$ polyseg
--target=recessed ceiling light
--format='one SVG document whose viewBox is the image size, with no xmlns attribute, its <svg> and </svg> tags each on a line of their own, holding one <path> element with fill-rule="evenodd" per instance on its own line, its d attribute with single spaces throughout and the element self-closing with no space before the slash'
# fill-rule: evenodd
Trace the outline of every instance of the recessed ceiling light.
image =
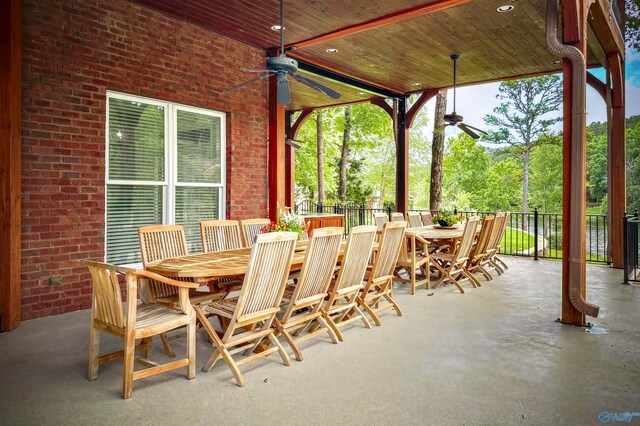
<svg viewBox="0 0 640 426">
<path fill-rule="evenodd" d="M 421 86 L 424 84 L 420 82 L 415 82 L 410 85 L 415 86 Z"/>
<path fill-rule="evenodd" d="M 503 13 L 512 11 L 514 8 L 514 6 L 510 5 L 503 5 L 499 7 L 498 6 L 497 10 L 499 13 Z"/>
<path fill-rule="evenodd" d="M 338 51 L 338 49 L 334 48 L 330 48 L 326 49 L 326 52 L 331 54 L 339 52 Z"/>
<path fill-rule="evenodd" d="M 561 63 L 561 60 L 556 60 L 552 61 L 552 64 L 557 65 Z"/>
<path fill-rule="evenodd" d="M 271 30 L 276 31 L 281 31 L 282 27 L 279 25 L 273 25 L 272 27 L 271 25 Z"/>
<path fill-rule="evenodd" d="M 363 96 L 361 95 L 365 95 L 368 93 L 364 92 L 361 91 L 356 94 Z"/>
</svg>

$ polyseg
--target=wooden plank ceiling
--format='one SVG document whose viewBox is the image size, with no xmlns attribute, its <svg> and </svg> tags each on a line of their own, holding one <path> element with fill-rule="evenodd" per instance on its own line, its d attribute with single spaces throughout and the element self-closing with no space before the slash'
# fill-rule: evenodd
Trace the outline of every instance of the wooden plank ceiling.
<svg viewBox="0 0 640 426">
<path fill-rule="evenodd" d="M 290 52 L 291 56 L 400 93 L 416 92 L 432 87 L 448 87 L 452 81 L 452 67 L 449 53 L 456 52 L 462 55 L 458 63 L 458 84 L 469 84 L 560 71 L 562 66 L 553 62 L 557 59 L 546 48 L 544 30 L 546 0 L 474 0 L 450 8 L 300 48 Z M 167 0 L 131 0 L 265 50 L 279 45 L 279 33 L 270 28 L 279 21 L 278 0 L 183 0 L 179 2 Z M 289 45 L 340 29 L 436 1 L 414 0 L 332 0 L 302 1 L 285 0 L 285 43 Z M 292 82 L 292 102 L 288 110 L 334 105 L 336 101 L 297 82 Z M 306 75 L 342 93 L 339 103 L 365 100 L 378 95 L 318 76 Z M 514 9 L 507 13 L 497 13 L 497 7 L 509 4 Z M 329 48 L 338 49 L 337 53 L 326 53 Z M 591 55 L 590 64 L 596 64 L 596 58 Z M 245 64 L 250 68 L 257 64 Z M 247 73 L 247 79 L 255 76 Z"/>
</svg>

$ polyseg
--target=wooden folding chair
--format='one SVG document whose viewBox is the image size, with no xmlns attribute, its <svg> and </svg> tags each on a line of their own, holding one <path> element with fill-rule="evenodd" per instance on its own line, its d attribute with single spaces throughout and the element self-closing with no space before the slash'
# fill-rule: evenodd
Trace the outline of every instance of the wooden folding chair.
<svg viewBox="0 0 640 426">
<path fill-rule="evenodd" d="M 496 214 L 492 233 L 489 239 L 485 257 L 480 262 L 483 268 L 489 273 L 493 270 L 500 275 L 504 272 L 503 266 L 504 268 L 506 266 L 501 259 L 497 258 L 497 254 L 500 248 L 500 246 L 506 227 L 508 218 L 507 213 L 502 212 Z"/>
<path fill-rule="evenodd" d="M 398 316 L 402 316 L 402 311 L 392 297 L 393 293 L 393 284 L 394 272 L 402 245 L 405 244 L 404 233 L 406 226 L 406 222 L 402 221 L 395 222 L 387 222 L 384 226 L 380 237 L 378 251 L 376 259 L 368 276 L 367 281 L 361 293 L 357 299 L 360 305 L 372 318 L 377 326 L 381 325 L 378 313 L 384 310 L 394 308 Z M 381 303 L 386 300 L 386 304 Z"/>
<path fill-rule="evenodd" d="M 151 262 L 173 257 L 184 256 L 188 254 L 187 245 L 183 225 L 152 225 L 139 228 L 139 238 L 143 264 L 145 268 Z M 174 307 L 178 302 L 179 296 L 178 288 L 160 281 L 149 279 L 146 284 L 146 292 L 141 292 L 141 300 L 146 303 L 151 302 L 167 304 Z M 196 285 L 195 287 L 191 286 L 190 299 L 192 304 L 208 302 L 221 298 L 225 294 L 212 291 L 199 291 L 195 290 L 201 285 Z M 171 357 L 175 356 L 165 333 L 159 335 L 167 355 Z M 193 279 L 178 278 L 177 281 L 193 282 Z M 172 339 L 178 337 L 172 335 Z"/>
<path fill-rule="evenodd" d="M 389 216 L 385 213 L 378 212 L 374 212 L 373 214 L 375 223 L 377 227 L 378 230 L 382 230 L 385 223 L 389 222 Z"/>
<path fill-rule="evenodd" d="M 203 251 L 204 253 L 243 248 L 244 246 L 244 239 L 239 221 L 235 220 L 209 220 L 200 222 L 200 226 Z"/>
<path fill-rule="evenodd" d="M 145 271 L 119 268 L 113 265 L 85 259 L 82 263 L 89 268 L 93 284 L 90 332 L 88 381 L 97 379 L 99 365 L 124 356 L 124 368 L 122 398 L 127 400 L 132 395 L 133 381 L 146 377 L 186 366 L 188 379 L 195 379 L 195 324 L 196 318 L 189 299 L 189 289 L 195 289 L 198 284 L 173 280 Z M 161 365 L 151 361 L 151 337 L 183 326 L 187 326 L 187 354 L 185 358 Z M 179 295 L 178 303 L 175 308 L 159 303 L 137 304 L 138 285 L 141 278 L 147 278 L 175 288 Z M 99 331 L 105 332 L 123 338 L 125 349 L 106 355 L 99 356 Z M 127 290 L 126 311 L 123 310 L 118 273 L 126 273 L 126 286 Z M 145 358 L 135 358 L 135 351 L 145 350 L 146 354 Z M 144 370 L 134 371 L 134 362 L 146 366 Z M 140 344 L 136 346 L 136 339 L 141 339 Z"/>
<path fill-rule="evenodd" d="M 405 221 L 404 214 L 400 212 L 394 212 L 392 213 L 391 214 L 391 220 L 392 222 L 399 221 Z"/>
<path fill-rule="evenodd" d="M 250 257 L 242 288 L 238 297 L 219 300 L 205 306 L 195 306 L 196 313 L 215 349 L 212 355 L 202 368 L 203 371 L 209 371 L 221 357 L 231 370 L 238 386 L 244 386 L 245 382 L 238 366 L 278 351 L 284 364 L 290 365 L 289 356 L 277 339 L 272 323 L 279 310 L 291 264 L 298 234 L 293 232 L 275 232 L 257 235 Z M 206 313 L 218 315 L 229 319 L 229 325 L 221 339 L 206 317 Z M 237 361 L 231 356 L 242 351 L 249 355 L 264 338 L 268 338 L 274 346 L 261 352 L 253 354 Z"/>
<path fill-rule="evenodd" d="M 473 275 L 478 274 L 482 274 L 488 281 L 493 279 L 490 273 L 483 267 L 482 262 L 486 257 L 488 253 L 487 252 L 494 230 L 495 215 L 487 215 L 482 221 L 482 227 L 476 243 L 473 247 L 466 265 L 466 270 Z"/>
<path fill-rule="evenodd" d="M 322 333 L 327 333 L 334 343 L 338 343 L 338 339 L 332 327 L 330 327 L 327 321 L 328 316 L 320 308 L 328 293 L 328 289 L 334 274 L 344 230 L 342 227 L 327 227 L 313 230 L 300 273 L 296 285 L 286 287 L 283 297 L 283 303 L 288 304 L 281 318 L 275 317 L 274 323 L 278 331 L 282 334 L 294 353 L 297 360 L 302 361 L 303 357 L 297 342 L 306 340 Z M 316 321 L 321 325 L 313 331 L 305 334 L 301 334 L 311 323 Z"/>
<path fill-rule="evenodd" d="M 421 212 L 421 217 L 423 226 L 426 226 L 433 225 L 431 212 Z"/>
<path fill-rule="evenodd" d="M 418 227 L 422 227 L 423 225 L 419 212 L 408 212 L 407 215 L 410 229 L 411 228 Z"/>
<path fill-rule="evenodd" d="M 458 288 L 461 293 L 465 293 L 460 283 L 467 279 L 472 283 L 473 287 L 481 286 L 473 275 L 466 270 L 465 266 L 470 254 L 474 241 L 479 220 L 479 217 L 470 217 L 466 223 L 461 240 L 450 253 L 435 253 L 431 255 L 433 261 L 432 265 L 436 267 L 440 273 L 440 277 L 437 282 L 433 285 L 434 289 L 444 282 L 451 282 Z"/>
<path fill-rule="evenodd" d="M 272 222 L 268 219 L 264 218 L 260 218 L 256 219 L 250 219 L 240 220 L 240 225 L 242 230 L 244 241 L 244 247 L 253 247 L 255 240 L 256 236 L 262 233 L 263 227 L 270 224 Z"/>
<path fill-rule="evenodd" d="M 415 295 L 416 291 L 416 287 L 424 285 L 428 290 L 430 287 L 430 272 L 429 265 L 430 259 L 428 251 L 429 242 L 416 234 L 412 235 L 404 234 L 408 243 L 402 244 L 396 267 L 396 280 L 402 283 L 410 284 L 411 288 L 411 295 Z M 403 270 L 410 274 L 408 279 L 399 274 Z"/>
<path fill-rule="evenodd" d="M 364 279 L 376 234 L 377 227 L 368 225 L 352 227 L 350 232 L 342 258 L 338 275 L 330 290 L 327 301 L 321 309 L 325 315 L 327 321 L 340 341 L 344 340 L 339 328 L 356 320 L 361 320 L 366 328 L 370 329 L 371 325 L 359 307 L 357 298 L 364 287 Z M 347 320 L 346 318 L 351 310 L 355 311 Z"/>
</svg>

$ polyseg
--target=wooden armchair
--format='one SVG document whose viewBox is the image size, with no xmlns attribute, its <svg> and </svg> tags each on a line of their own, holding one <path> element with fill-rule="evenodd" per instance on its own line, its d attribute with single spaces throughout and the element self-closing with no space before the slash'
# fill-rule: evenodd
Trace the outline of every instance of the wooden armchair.
<svg viewBox="0 0 640 426">
<path fill-rule="evenodd" d="M 387 214 L 386 213 L 374 212 L 373 214 L 375 223 L 377 227 L 378 230 L 382 230 L 384 226 L 385 223 L 389 222 L 389 218 Z"/>
<path fill-rule="evenodd" d="M 404 233 L 406 226 L 406 222 L 402 221 L 387 222 L 384 226 L 380 237 L 378 251 L 376 259 L 368 276 L 367 282 L 357 300 L 362 308 L 371 316 L 377 326 L 381 325 L 378 313 L 384 310 L 394 308 L 398 316 L 402 316 L 402 311 L 392 297 L 394 272 L 402 245 L 405 244 Z M 388 304 L 381 304 L 386 300 Z"/>
<path fill-rule="evenodd" d="M 473 247 L 466 265 L 466 270 L 472 274 L 482 274 L 486 280 L 492 280 L 493 278 L 485 268 L 483 267 L 482 262 L 487 256 L 488 252 L 487 251 L 492 235 L 494 235 L 494 229 L 495 215 L 487 215 L 482 221 L 482 227 L 475 246 Z"/>
<path fill-rule="evenodd" d="M 416 291 L 416 287 L 424 285 L 428 290 L 430 287 L 430 272 L 429 265 L 430 259 L 428 250 L 429 242 L 415 233 L 406 231 L 405 235 L 407 242 L 402 244 L 397 263 L 396 276 L 397 281 L 410 284 L 411 288 L 411 295 L 415 295 Z M 405 278 L 399 274 L 399 269 L 409 272 L 409 279 Z"/>
<path fill-rule="evenodd" d="M 471 217 L 466 222 L 461 241 L 453 247 L 451 253 L 435 253 L 430 256 L 435 261 L 431 264 L 436 267 L 440 273 L 440 277 L 433 287 L 436 288 L 444 282 L 451 282 L 458 288 L 461 293 L 465 293 L 460 284 L 467 279 L 472 283 L 473 287 L 480 286 L 480 283 L 476 280 L 474 276 L 467 271 L 465 266 L 469 258 L 476 234 L 477 227 L 479 223 L 479 217 Z"/>
<path fill-rule="evenodd" d="M 188 254 L 187 245 L 183 225 L 152 225 L 139 228 L 139 238 L 144 268 L 151 262 L 173 257 L 184 256 Z M 141 294 L 141 301 L 146 302 L 162 303 L 174 306 L 179 302 L 179 292 L 177 287 L 153 279 L 149 279 L 146 286 L 147 294 Z M 218 293 L 214 291 L 196 291 L 200 285 L 190 286 L 190 297 L 191 303 L 195 304 L 212 301 L 223 297 L 225 293 Z M 163 333 L 160 337 L 168 356 L 174 356 L 168 339 Z M 193 282 L 193 280 L 180 278 L 177 281 Z"/>
<path fill-rule="evenodd" d="M 488 273 L 492 270 L 495 270 L 499 275 L 502 274 L 507 267 L 503 261 L 497 257 L 501 242 L 507 226 L 508 214 L 503 212 L 496 214 L 492 233 L 489 239 L 485 257 L 480 262 L 483 267 Z"/>
<path fill-rule="evenodd" d="M 423 226 L 426 226 L 433 225 L 432 216 L 431 212 L 421 212 L 421 217 Z"/>
<path fill-rule="evenodd" d="M 422 227 L 423 225 L 419 212 L 408 212 L 407 215 L 410 229 L 411 228 L 418 227 Z"/>
<path fill-rule="evenodd" d="M 122 398 L 127 399 L 132 396 L 133 381 L 178 368 L 187 367 L 187 379 L 195 378 L 195 314 L 189 299 L 189 289 L 194 289 L 198 284 L 172 280 L 147 271 L 124 269 L 104 263 L 88 260 L 81 262 L 88 267 L 92 277 L 93 287 L 90 335 L 88 379 L 92 381 L 97 378 L 99 365 L 111 360 L 124 357 L 124 372 Z M 187 326 L 187 354 L 185 358 L 161 365 L 151 361 L 151 337 L 183 326 Z M 174 288 L 180 295 L 175 309 L 164 304 L 153 303 L 147 304 L 138 304 L 137 299 L 139 279 L 144 277 Z M 99 356 L 99 330 L 123 338 L 125 349 L 106 355 Z M 126 274 L 127 293 L 126 310 L 123 310 L 120 286 L 117 276 L 118 272 Z M 146 358 L 134 358 L 137 350 L 146 350 Z M 134 371 L 134 362 L 149 367 L 143 370 Z M 136 346 L 136 339 L 141 339 L 140 344 Z"/>
<path fill-rule="evenodd" d="M 250 219 L 240 220 L 240 224 L 242 229 L 244 240 L 244 247 L 253 247 L 255 240 L 256 236 L 262 233 L 262 228 L 266 225 L 268 225 L 272 222 L 268 219 L 264 218 L 257 219 Z"/>
<path fill-rule="evenodd" d="M 322 310 L 328 323 L 332 328 L 339 340 L 344 341 L 343 336 L 339 328 L 356 320 L 361 320 L 366 328 L 370 329 L 371 325 L 359 307 L 357 298 L 364 287 L 364 279 L 376 234 L 377 228 L 373 226 L 364 225 L 351 228 L 342 259 L 338 275 L 331 289 L 327 300 Z M 351 310 L 355 311 L 349 318 L 345 319 Z"/>
<path fill-rule="evenodd" d="M 277 330 L 282 334 L 294 353 L 297 360 L 302 362 L 303 356 L 297 343 L 326 332 L 334 343 L 338 343 L 338 339 L 332 327 L 328 324 L 326 312 L 321 311 L 321 306 L 328 294 L 328 289 L 334 274 L 344 230 L 342 227 L 327 227 L 313 230 L 300 273 L 296 284 L 285 289 L 283 300 L 287 305 L 282 318 L 275 317 L 274 322 Z M 296 339 L 292 334 L 300 335 L 311 323 L 317 321 L 321 326 L 311 332 L 307 333 Z"/>
<path fill-rule="evenodd" d="M 242 288 L 238 297 L 219 300 L 205 306 L 195 306 L 196 313 L 215 349 L 212 355 L 202 368 L 203 371 L 209 371 L 221 357 L 232 371 L 238 386 L 244 386 L 245 382 L 238 366 L 278 351 L 284 364 L 290 365 L 289 356 L 275 336 L 272 323 L 279 310 L 291 264 L 298 234 L 293 232 L 276 232 L 257 235 L 250 257 Z M 206 312 L 228 318 L 229 325 L 221 339 L 205 316 Z M 262 352 L 256 353 L 238 361 L 231 356 L 242 351 L 249 355 L 264 338 L 268 338 L 274 346 Z M 237 329 L 242 331 L 236 334 Z"/>
</svg>

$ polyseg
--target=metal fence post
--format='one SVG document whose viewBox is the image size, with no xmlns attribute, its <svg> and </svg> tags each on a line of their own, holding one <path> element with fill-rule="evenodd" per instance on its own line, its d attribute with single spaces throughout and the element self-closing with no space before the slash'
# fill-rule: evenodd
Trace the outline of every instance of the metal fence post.
<svg viewBox="0 0 640 426">
<path fill-rule="evenodd" d="M 537 207 L 535 207 L 534 210 L 534 259 L 535 261 L 539 260 L 538 257 L 538 251 L 539 247 L 538 246 L 538 220 L 539 216 Z"/>
<path fill-rule="evenodd" d="M 391 206 L 388 206 L 387 209 L 387 214 L 390 222 L 391 220 Z"/>
<path fill-rule="evenodd" d="M 361 203 L 359 211 L 359 225 L 361 225 L 365 224 L 365 208 L 364 203 Z"/>
<path fill-rule="evenodd" d="M 628 217 L 626 211 L 623 214 L 623 274 L 624 276 L 622 284 L 629 285 L 628 274 L 629 276 L 629 256 L 628 249 L 629 251 L 628 242 Z"/>
</svg>

